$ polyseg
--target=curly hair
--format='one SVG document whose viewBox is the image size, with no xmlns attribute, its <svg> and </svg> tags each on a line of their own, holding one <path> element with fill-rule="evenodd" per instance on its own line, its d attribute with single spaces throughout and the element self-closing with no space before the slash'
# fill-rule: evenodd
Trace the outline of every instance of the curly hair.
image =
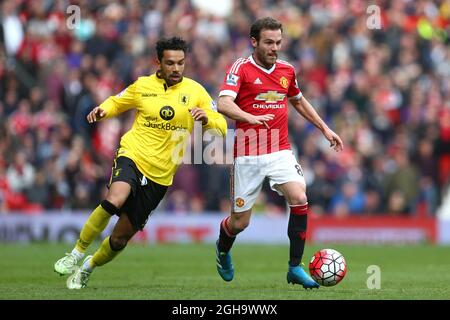
<svg viewBox="0 0 450 320">
<path fill-rule="evenodd" d="M 157 54 L 159 61 L 161 61 L 163 56 L 163 52 L 166 50 L 181 50 L 185 53 L 187 52 L 188 48 L 186 41 L 179 37 L 172 37 L 170 38 L 162 38 L 158 40 L 156 44 L 156 48 Z"/>
</svg>

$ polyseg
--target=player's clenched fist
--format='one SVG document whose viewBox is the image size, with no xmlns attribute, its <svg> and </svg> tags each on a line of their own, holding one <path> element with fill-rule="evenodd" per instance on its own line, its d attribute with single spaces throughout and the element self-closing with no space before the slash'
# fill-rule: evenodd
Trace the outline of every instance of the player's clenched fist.
<svg viewBox="0 0 450 320">
<path fill-rule="evenodd" d="M 208 118 L 205 111 L 203 109 L 199 108 L 191 108 L 193 109 L 188 109 L 195 121 L 202 121 L 202 125 L 206 125 L 208 121 Z"/>
<path fill-rule="evenodd" d="M 95 107 L 87 116 L 87 120 L 90 124 L 91 123 L 98 121 L 104 117 L 105 117 L 106 113 L 104 110 L 99 107 Z"/>
</svg>

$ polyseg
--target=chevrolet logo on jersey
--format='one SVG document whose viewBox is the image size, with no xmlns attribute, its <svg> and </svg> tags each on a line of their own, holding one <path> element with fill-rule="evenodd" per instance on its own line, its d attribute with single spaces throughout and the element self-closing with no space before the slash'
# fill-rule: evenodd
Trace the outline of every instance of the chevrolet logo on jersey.
<svg viewBox="0 0 450 320">
<path fill-rule="evenodd" d="M 264 101 L 268 103 L 274 103 L 279 101 L 283 101 L 285 97 L 285 94 L 279 93 L 276 91 L 269 91 L 267 92 L 258 94 L 255 98 L 255 100 L 262 101 Z"/>
</svg>

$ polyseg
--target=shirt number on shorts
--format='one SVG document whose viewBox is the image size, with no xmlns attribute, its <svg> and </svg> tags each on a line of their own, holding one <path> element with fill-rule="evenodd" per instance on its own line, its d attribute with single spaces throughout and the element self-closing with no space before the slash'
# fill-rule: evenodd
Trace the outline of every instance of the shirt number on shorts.
<svg viewBox="0 0 450 320">
<path fill-rule="evenodd" d="M 295 164 L 295 169 L 296 169 L 298 174 L 301 176 L 303 176 L 303 172 L 301 167 L 298 163 L 296 166 Z"/>
</svg>

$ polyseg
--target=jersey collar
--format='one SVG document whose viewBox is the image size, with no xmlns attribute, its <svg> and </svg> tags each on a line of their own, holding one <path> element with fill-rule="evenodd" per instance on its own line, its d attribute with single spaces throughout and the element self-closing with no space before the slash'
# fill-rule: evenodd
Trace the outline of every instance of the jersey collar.
<svg viewBox="0 0 450 320">
<path fill-rule="evenodd" d="M 267 69 L 257 64 L 254 60 L 252 55 L 250 55 L 249 58 L 250 62 L 258 68 L 264 72 L 268 74 L 272 73 L 275 69 L 276 66 L 276 62 L 270 69 Z"/>
</svg>

